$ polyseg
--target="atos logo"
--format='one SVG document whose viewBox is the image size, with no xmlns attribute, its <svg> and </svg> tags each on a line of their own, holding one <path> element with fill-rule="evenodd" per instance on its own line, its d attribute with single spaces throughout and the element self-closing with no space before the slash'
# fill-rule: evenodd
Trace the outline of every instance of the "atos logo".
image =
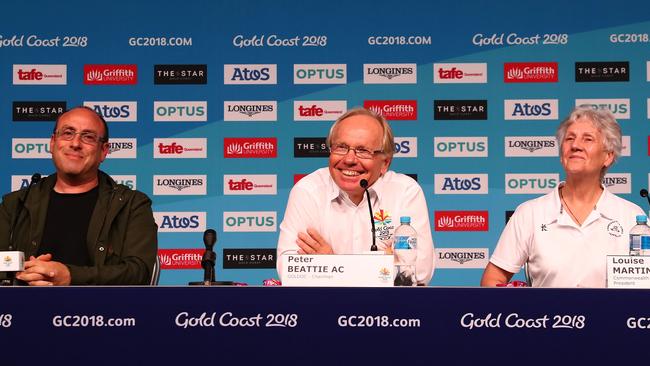
<svg viewBox="0 0 650 366">
<path fill-rule="evenodd" d="M 136 190 L 137 188 L 137 176 L 135 175 L 111 175 L 111 177 L 117 184 L 121 184 L 129 188 L 129 189 Z"/>
<path fill-rule="evenodd" d="M 434 156 L 439 158 L 454 157 L 488 157 L 488 140 L 487 136 L 482 136 L 480 137 L 435 137 L 433 142 L 434 144 Z"/>
<path fill-rule="evenodd" d="M 347 64 L 294 64 L 294 84 L 347 84 Z"/>
<path fill-rule="evenodd" d="M 488 194 L 488 174 L 435 174 L 434 176 L 435 194 Z"/>
<path fill-rule="evenodd" d="M 264 65 L 260 64 L 224 64 L 224 84 L 242 84 L 246 85 L 255 84 L 266 84 L 273 85 L 277 84 L 277 65 L 273 64 Z"/>
<path fill-rule="evenodd" d="M 85 101 L 83 105 L 94 110 L 104 118 L 108 122 L 137 122 L 137 102 L 133 101 L 116 102 L 100 101 Z"/>
<path fill-rule="evenodd" d="M 111 138 L 109 142 L 109 153 L 106 158 L 114 158 L 133 159 L 137 158 L 137 138 Z"/>
<path fill-rule="evenodd" d="M 558 99 L 531 99 L 529 100 L 504 100 L 504 120 L 558 120 Z"/>
<path fill-rule="evenodd" d="M 277 175 L 224 175 L 224 195 L 273 195 L 277 194 Z"/>
<path fill-rule="evenodd" d="M 46 138 L 12 138 L 12 159 L 47 159 L 51 158 L 50 145 L 50 139 Z"/>
<path fill-rule="evenodd" d="M 31 179 L 31 175 L 12 175 L 11 178 L 11 192 L 23 189 L 28 187 L 30 183 Z M 41 179 L 47 177 L 47 175 L 41 175 Z"/>
<path fill-rule="evenodd" d="M 602 183 L 611 193 L 620 194 L 630 194 L 631 192 L 632 182 L 631 173 L 609 173 L 602 179 Z"/>
<path fill-rule="evenodd" d="M 155 138 L 153 145 L 154 150 L 153 155 L 154 158 L 207 158 L 207 138 L 183 138 L 173 139 Z"/>
<path fill-rule="evenodd" d="M 387 120 L 417 120 L 417 100 L 366 100 L 364 103 L 364 107 L 378 115 L 382 116 Z"/>
<path fill-rule="evenodd" d="M 588 105 L 595 109 L 609 109 L 613 114 L 616 119 L 630 119 L 630 98 L 620 98 L 618 99 L 576 99 L 575 105 L 578 106 Z"/>
<path fill-rule="evenodd" d="M 509 83 L 542 82 L 558 82 L 558 62 L 513 62 L 511 63 L 504 63 L 504 82 Z"/>
<path fill-rule="evenodd" d="M 487 63 L 458 63 L 454 64 L 450 63 L 434 63 L 433 68 L 434 83 L 487 83 Z"/>
<path fill-rule="evenodd" d="M 505 174 L 505 194 L 545 194 L 550 192 L 559 185 L 559 174 Z"/>
<path fill-rule="evenodd" d="M 394 140 L 395 144 L 395 148 L 394 157 L 399 158 L 413 158 L 417 157 L 417 137 L 395 137 Z"/>
<path fill-rule="evenodd" d="M 137 65 L 133 64 L 125 65 L 117 65 L 108 64 L 104 65 L 84 65 L 84 84 L 89 85 L 133 85 L 137 83 Z"/>
<path fill-rule="evenodd" d="M 201 263 L 203 254 L 206 249 L 158 249 L 158 255 L 161 266 L 161 269 L 170 270 L 195 269 L 201 269 Z"/>
<path fill-rule="evenodd" d="M 158 226 L 158 232 L 202 232 L 206 230 L 206 212 L 154 212 L 154 217 L 155 221 Z"/>
<path fill-rule="evenodd" d="M 343 115 L 347 109 L 347 101 L 343 100 L 338 100 L 334 101 L 294 101 L 294 121 L 333 121 Z"/>
<path fill-rule="evenodd" d="M 67 85 L 67 65 L 25 65 L 13 64 L 13 85 Z"/>
<path fill-rule="evenodd" d="M 277 220 L 277 212 L 273 211 L 268 211 L 256 212 L 246 211 L 232 212 L 224 211 L 223 216 L 223 232 L 276 232 L 277 228 L 276 224 Z"/>
<path fill-rule="evenodd" d="M 435 231 L 488 231 L 488 211 L 434 211 L 435 219 Z"/>
</svg>

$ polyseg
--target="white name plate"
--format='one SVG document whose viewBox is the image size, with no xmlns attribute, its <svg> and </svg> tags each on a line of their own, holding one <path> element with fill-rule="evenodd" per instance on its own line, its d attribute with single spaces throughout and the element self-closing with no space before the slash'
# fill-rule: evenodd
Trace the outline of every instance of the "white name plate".
<svg viewBox="0 0 650 366">
<path fill-rule="evenodd" d="M 20 251 L 0 251 L 0 272 L 18 272 L 24 270 L 24 253 Z"/>
<path fill-rule="evenodd" d="M 607 256 L 607 288 L 637 288 L 646 289 L 650 288 L 650 256 Z"/>
<path fill-rule="evenodd" d="M 282 259 L 281 278 L 282 286 L 339 287 L 393 287 L 393 255 L 360 254 L 340 255 L 309 255 L 285 254 Z"/>
</svg>

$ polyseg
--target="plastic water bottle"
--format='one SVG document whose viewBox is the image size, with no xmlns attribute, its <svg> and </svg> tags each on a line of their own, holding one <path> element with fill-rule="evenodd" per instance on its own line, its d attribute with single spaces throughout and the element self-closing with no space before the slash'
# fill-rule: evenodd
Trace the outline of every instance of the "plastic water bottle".
<svg viewBox="0 0 650 366">
<path fill-rule="evenodd" d="M 400 226 L 394 231 L 394 259 L 395 275 L 394 286 L 417 286 L 416 271 L 417 247 L 417 233 L 410 224 L 411 220 L 409 216 L 400 217 Z"/>
<path fill-rule="evenodd" d="M 641 255 L 642 243 L 642 236 L 650 236 L 650 228 L 647 224 L 647 217 L 644 215 L 637 215 L 636 218 L 637 225 L 631 228 L 629 236 L 630 238 L 630 248 L 629 255 L 634 256 Z"/>
<path fill-rule="evenodd" d="M 645 235 L 641 236 L 641 255 L 646 256 L 650 256 L 650 235 Z"/>
</svg>

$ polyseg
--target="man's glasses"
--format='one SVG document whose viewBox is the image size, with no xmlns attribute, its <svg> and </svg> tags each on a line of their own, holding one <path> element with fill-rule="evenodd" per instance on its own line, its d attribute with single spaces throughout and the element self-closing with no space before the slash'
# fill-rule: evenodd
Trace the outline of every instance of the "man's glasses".
<svg viewBox="0 0 650 366">
<path fill-rule="evenodd" d="M 105 139 L 103 137 L 99 137 L 96 133 L 87 131 L 77 132 L 75 129 L 67 128 L 66 129 L 55 131 L 55 134 L 57 138 L 67 141 L 73 140 L 78 133 L 82 142 L 89 145 L 96 144 L 100 142 L 104 142 Z"/>
<path fill-rule="evenodd" d="M 382 149 L 373 151 L 362 147 L 351 147 L 345 144 L 333 144 L 329 149 L 330 153 L 337 155 L 346 155 L 350 150 L 354 150 L 355 156 L 361 159 L 372 159 L 376 154 L 383 153 Z"/>
</svg>

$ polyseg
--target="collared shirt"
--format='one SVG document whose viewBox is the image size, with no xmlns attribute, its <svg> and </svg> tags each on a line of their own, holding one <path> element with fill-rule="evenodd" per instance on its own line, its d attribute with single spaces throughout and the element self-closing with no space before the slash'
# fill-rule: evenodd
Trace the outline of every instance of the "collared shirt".
<svg viewBox="0 0 650 366">
<path fill-rule="evenodd" d="M 300 180 L 291 191 L 283 220 L 280 226 L 277 267 L 279 273 L 281 266 L 281 258 L 283 254 L 296 253 L 299 249 L 296 243 L 298 232 L 305 232 L 309 228 L 315 228 L 331 246 L 335 254 L 356 254 L 369 251 L 372 243 L 372 234 L 368 204 L 365 194 L 359 205 L 355 205 L 345 192 L 341 191 L 332 179 L 328 168 L 321 168 Z M 375 235 L 378 249 L 382 250 L 392 245 L 394 230 L 400 225 L 399 216 L 411 216 L 411 226 L 417 231 L 417 249 L 416 276 L 419 283 L 428 283 L 432 277 L 434 268 L 433 255 L 433 244 L 426 201 L 422 190 L 418 184 L 408 176 L 388 171 L 369 188 L 376 230 Z"/>
<path fill-rule="evenodd" d="M 517 273 L 524 263 L 528 262 L 533 287 L 606 287 L 606 255 L 627 255 L 629 251 L 629 231 L 636 223 L 635 216 L 645 213 L 640 207 L 611 193 L 605 187 L 594 208 L 581 226 L 577 225 L 561 204 L 559 192 L 563 182 L 555 190 L 541 197 L 525 202 L 518 207 L 503 231 L 493 255 L 490 260 L 493 264 L 511 273 Z"/>
</svg>

